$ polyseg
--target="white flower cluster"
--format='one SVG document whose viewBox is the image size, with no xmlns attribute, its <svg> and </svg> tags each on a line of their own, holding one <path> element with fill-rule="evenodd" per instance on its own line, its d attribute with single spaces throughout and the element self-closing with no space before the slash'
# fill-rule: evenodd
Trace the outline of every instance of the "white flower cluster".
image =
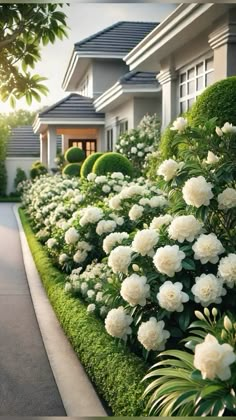
<svg viewBox="0 0 236 420">
<path fill-rule="evenodd" d="M 105 327 L 109 335 L 118 338 L 125 340 L 127 339 L 127 335 L 131 334 L 132 331 L 130 325 L 133 321 L 132 317 L 126 313 L 123 307 L 118 307 L 120 308 L 113 309 L 109 311 L 105 320 Z"/>
<path fill-rule="evenodd" d="M 133 252 L 131 248 L 127 246 L 119 246 L 114 249 L 111 252 L 108 259 L 108 266 L 111 267 L 114 273 L 119 273 L 119 272 L 123 273 L 127 273 L 128 268 L 131 263 L 131 258 L 132 252 Z"/>
<path fill-rule="evenodd" d="M 79 238 L 79 234 L 77 230 L 73 227 L 72 227 L 68 229 L 65 234 L 65 242 L 68 244 L 76 244 L 77 241 L 78 243 Z"/>
<path fill-rule="evenodd" d="M 218 268 L 218 274 L 220 278 L 224 281 L 229 288 L 233 288 L 236 284 L 236 254 L 234 254 L 230 253 L 229 255 L 221 259 Z"/>
<path fill-rule="evenodd" d="M 149 351 L 154 350 L 154 351 L 158 350 L 161 351 L 165 349 L 165 344 L 170 335 L 169 331 L 165 330 L 164 328 L 165 324 L 164 321 L 158 321 L 153 317 L 152 317 L 146 322 L 142 322 L 138 330 L 138 341 L 142 344 L 145 349 Z"/>
<path fill-rule="evenodd" d="M 227 210 L 232 208 L 236 207 L 236 189 L 230 188 L 226 188 L 223 192 L 219 194 L 217 198 L 219 207 L 219 209 Z"/>
<path fill-rule="evenodd" d="M 116 232 L 109 234 L 103 241 L 103 249 L 107 255 L 108 254 L 112 251 L 112 250 L 117 244 L 121 244 L 124 239 L 128 239 L 129 237 L 128 233 L 124 232 Z"/>
<path fill-rule="evenodd" d="M 113 220 L 100 220 L 97 225 L 96 229 L 96 233 L 100 236 L 114 231 L 116 228 L 116 222 Z"/>
<path fill-rule="evenodd" d="M 103 216 L 103 212 L 101 208 L 95 207 L 90 206 L 82 210 L 82 216 L 80 220 L 80 224 L 82 227 L 88 224 L 94 224 L 98 222 Z"/>
<path fill-rule="evenodd" d="M 169 237 L 172 239 L 176 240 L 181 243 L 182 243 L 186 240 L 189 242 L 191 242 L 198 236 L 202 229 L 202 223 L 201 223 L 192 215 L 185 215 L 183 216 L 179 216 L 175 218 L 174 219 L 171 223 L 168 229 Z"/>
<path fill-rule="evenodd" d="M 172 222 L 173 218 L 171 215 L 168 214 L 157 217 L 154 217 L 150 225 L 151 230 L 152 229 L 157 229 L 158 231 L 161 227 L 165 225 L 166 226 L 170 224 Z"/>
<path fill-rule="evenodd" d="M 160 273 L 165 274 L 170 277 L 174 277 L 175 273 L 181 271 L 182 269 L 182 261 L 185 257 L 185 253 L 179 249 L 178 245 L 169 246 L 171 245 L 166 245 L 166 246 L 158 248 L 153 258 L 153 262 L 155 266 Z"/>
<path fill-rule="evenodd" d="M 169 181 L 175 177 L 180 167 L 179 163 L 173 160 L 174 159 L 169 159 L 164 161 L 163 161 L 161 165 L 159 167 L 157 171 L 157 175 L 162 176 L 163 176 L 165 181 Z"/>
<path fill-rule="evenodd" d="M 147 283 L 147 278 L 144 276 L 140 276 L 136 274 L 132 274 L 132 275 L 126 278 L 125 279 L 122 284 L 120 293 L 124 300 L 128 302 L 131 306 L 137 306 L 135 305 L 145 306 L 146 302 L 146 300 L 150 295 L 150 287 Z"/>
<path fill-rule="evenodd" d="M 193 286 L 191 290 L 194 296 L 195 302 L 200 303 L 203 307 L 208 306 L 212 303 L 222 303 L 222 296 L 226 295 L 226 291 L 223 287 L 223 281 L 212 274 L 203 274 L 199 277 L 196 277 L 195 281 L 195 285 Z"/>
<path fill-rule="evenodd" d="M 201 207 L 202 205 L 207 206 L 210 204 L 210 201 L 213 197 L 212 189 L 213 185 L 211 183 L 207 182 L 203 176 L 197 176 L 199 177 L 194 177 L 188 180 L 185 184 L 182 190 L 184 201 L 189 205 L 193 206 L 197 208 Z"/>
<path fill-rule="evenodd" d="M 163 285 L 159 288 L 159 292 L 157 295 L 157 299 L 160 306 L 170 312 L 175 312 L 173 311 L 182 312 L 184 308 L 183 303 L 185 303 L 189 301 L 189 295 L 184 292 L 182 292 L 183 285 L 179 282 L 173 283 L 171 281 L 167 281 L 163 283 Z"/>
<path fill-rule="evenodd" d="M 132 243 L 132 249 L 143 256 L 147 255 L 149 256 L 153 256 L 154 252 L 154 248 L 158 242 L 159 238 L 159 235 L 155 230 L 151 229 L 145 229 L 136 233 L 136 234 Z"/>
<path fill-rule="evenodd" d="M 216 264 L 219 260 L 219 255 L 223 253 L 224 252 L 224 248 L 214 233 L 212 233 L 207 235 L 202 233 L 192 247 L 192 248 L 194 252 L 194 259 L 199 260 L 200 260 L 202 264 L 205 264 L 209 262 L 213 264 Z"/>
</svg>

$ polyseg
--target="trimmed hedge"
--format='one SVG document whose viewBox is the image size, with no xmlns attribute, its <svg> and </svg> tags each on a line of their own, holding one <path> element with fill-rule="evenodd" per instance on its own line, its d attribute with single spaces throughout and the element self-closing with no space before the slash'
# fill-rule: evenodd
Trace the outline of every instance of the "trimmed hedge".
<svg viewBox="0 0 236 420">
<path fill-rule="evenodd" d="M 109 153 L 104 153 L 101 157 L 97 159 L 93 167 L 93 168 L 92 172 L 96 174 L 97 175 L 105 175 L 108 173 L 118 172 L 122 172 L 125 175 L 132 176 L 133 174 L 133 167 L 129 160 L 124 156 L 123 157 L 120 153 L 112 152 L 107 152 Z"/>
<path fill-rule="evenodd" d="M 46 167 L 40 162 L 36 162 L 38 163 L 33 164 L 30 171 L 30 177 L 31 179 L 35 179 L 38 176 L 48 173 L 48 171 Z"/>
<path fill-rule="evenodd" d="M 67 175 L 72 177 L 76 176 L 78 177 L 80 176 L 81 168 L 81 164 L 79 163 L 69 163 L 71 164 L 67 164 L 62 171 L 63 175 Z"/>
<path fill-rule="evenodd" d="M 88 156 L 83 163 L 81 169 L 81 176 L 82 178 L 86 178 L 88 174 L 92 172 L 93 167 L 97 159 L 101 157 L 104 154 L 100 152 L 96 152 Z"/>
<path fill-rule="evenodd" d="M 23 210 L 19 209 L 21 219 L 35 263 L 49 298 L 61 325 L 86 371 L 95 385 L 99 394 L 106 402 L 115 416 L 140 416 L 145 415 L 145 403 L 141 398 L 145 387 L 143 383 L 139 383 L 147 372 L 147 366 L 141 359 L 132 353 L 122 345 L 117 345 L 114 339 L 107 334 L 104 328 L 103 322 L 91 314 L 87 314 L 86 306 L 80 300 L 64 293 L 65 275 L 53 266 L 45 248 L 38 242 L 31 228 L 28 220 Z"/>
<path fill-rule="evenodd" d="M 67 162 L 72 163 L 78 163 L 83 161 L 85 157 L 85 154 L 83 150 L 77 147 L 71 147 L 66 151 L 65 156 L 65 158 Z"/>
</svg>

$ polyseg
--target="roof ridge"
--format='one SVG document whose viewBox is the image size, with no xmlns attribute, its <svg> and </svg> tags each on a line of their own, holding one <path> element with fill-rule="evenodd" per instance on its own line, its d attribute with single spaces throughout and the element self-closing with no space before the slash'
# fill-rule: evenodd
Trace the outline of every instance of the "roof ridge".
<svg viewBox="0 0 236 420">
<path fill-rule="evenodd" d="M 58 106 L 62 104 L 68 100 L 69 98 L 74 97 L 72 96 L 79 97 L 89 99 L 91 100 L 91 104 L 92 103 L 92 99 L 90 97 L 86 97 L 80 94 L 73 92 L 71 93 L 57 102 L 48 107 L 43 111 L 39 113 L 38 112 L 38 116 L 42 116 L 46 113 L 52 110 Z"/>
</svg>

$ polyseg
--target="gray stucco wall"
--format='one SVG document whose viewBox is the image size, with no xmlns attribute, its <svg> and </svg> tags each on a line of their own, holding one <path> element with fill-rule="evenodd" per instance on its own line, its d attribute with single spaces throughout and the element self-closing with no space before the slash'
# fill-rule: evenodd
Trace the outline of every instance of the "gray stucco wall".
<svg viewBox="0 0 236 420">
<path fill-rule="evenodd" d="M 120 77 L 129 71 L 128 66 L 121 60 L 116 60 L 95 60 L 92 65 L 93 79 L 93 94 L 94 98 L 95 98 L 102 94 L 106 90 L 110 88 Z"/>
</svg>

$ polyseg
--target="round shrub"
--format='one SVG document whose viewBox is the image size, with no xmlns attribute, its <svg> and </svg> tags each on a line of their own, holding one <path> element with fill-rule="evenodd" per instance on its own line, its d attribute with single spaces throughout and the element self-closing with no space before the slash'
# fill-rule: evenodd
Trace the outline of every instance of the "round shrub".
<svg viewBox="0 0 236 420">
<path fill-rule="evenodd" d="M 16 173 L 16 174 L 14 181 L 14 185 L 16 191 L 17 188 L 19 183 L 20 184 L 22 182 L 27 180 L 27 176 L 24 170 L 20 168 L 17 168 Z"/>
<path fill-rule="evenodd" d="M 78 163 L 84 160 L 85 156 L 85 154 L 83 150 L 77 147 L 71 147 L 66 151 L 65 156 L 65 158 L 67 162 L 72 163 Z"/>
<path fill-rule="evenodd" d="M 37 164 L 32 164 L 32 166 L 30 172 L 30 178 L 33 179 L 34 179 L 39 176 L 47 173 L 48 171 L 46 167 L 41 163 L 37 162 Z"/>
<path fill-rule="evenodd" d="M 236 126 L 236 75 L 222 80 L 217 82 L 210 86 L 199 96 L 197 100 L 192 107 L 189 114 L 189 122 L 195 126 L 200 124 L 206 120 L 217 117 L 217 125 L 222 126 L 227 121 Z"/>
<path fill-rule="evenodd" d="M 129 160 L 125 157 L 118 153 L 113 152 L 109 152 L 104 154 L 96 160 L 95 164 L 94 164 L 92 172 L 93 172 L 98 175 L 104 175 L 108 173 L 118 172 L 122 172 L 125 175 L 132 176 L 133 172 L 133 167 Z"/>
<path fill-rule="evenodd" d="M 71 177 L 79 177 L 80 175 L 81 168 L 81 164 L 77 163 L 70 163 L 65 166 L 62 173 Z"/>
<path fill-rule="evenodd" d="M 92 172 L 93 167 L 97 159 L 101 157 L 104 154 L 100 152 L 96 152 L 98 153 L 94 153 L 88 156 L 83 163 L 81 169 L 81 176 L 82 178 L 86 178 L 88 174 Z"/>
<path fill-rule="evenodd" d="M 32 165 L 31 167 L 34 168 L 34 167 L 38 167 L 39 165 L 39 168 L 42 164 L 41 161 L 35 161 Z"/>
</svg>

